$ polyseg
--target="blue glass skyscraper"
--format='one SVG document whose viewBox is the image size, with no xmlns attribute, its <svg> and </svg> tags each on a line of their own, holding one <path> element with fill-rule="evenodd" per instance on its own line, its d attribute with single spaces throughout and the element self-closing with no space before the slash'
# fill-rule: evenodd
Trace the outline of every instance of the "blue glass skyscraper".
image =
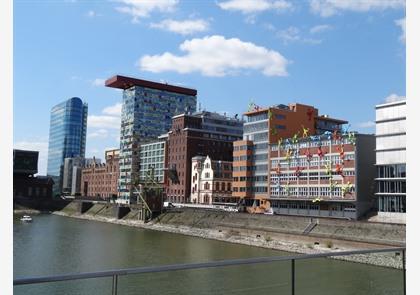
<svg viewBox="0 0 420 295">
<path fill-rule="evenodd" d="M 55 183 L 53 189 L 53 195 L 61 193 L 62 181 L 62 171 L 65 158 L 78 156 L 85 157 L 87 118 L 88 107 L 87 103 L 83 103 L 81 99 L 77 97 L 73 97 L 55 106 L 51 109 L 50 128 L 49 138 L 48 157 L 47 175 L 52 177 Z"/>
</svg>

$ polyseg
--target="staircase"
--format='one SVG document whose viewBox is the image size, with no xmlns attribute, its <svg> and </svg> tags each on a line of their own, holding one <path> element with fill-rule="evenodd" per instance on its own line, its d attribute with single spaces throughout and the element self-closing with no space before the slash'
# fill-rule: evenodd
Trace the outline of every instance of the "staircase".
<svg viewBox="0 0 420 295">
<path fill-rule="evenodd" d="M 313 220 L 311 217 L 311 220 L 309 224 L 307 225 L 302 234 L 304 235 L 308 235 L 316 226 L 318 223 L 318 219 Z"/>
</svg>

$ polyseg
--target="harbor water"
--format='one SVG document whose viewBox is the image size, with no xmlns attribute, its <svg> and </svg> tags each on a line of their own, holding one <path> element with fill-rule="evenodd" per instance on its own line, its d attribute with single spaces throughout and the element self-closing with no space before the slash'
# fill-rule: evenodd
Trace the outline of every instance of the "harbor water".
<svg viewBox="0 0 420 295">
<path fill-rule="evenodd" d="M 14 214 L 14 251 L 13 256 L 14 278 L 42 276 L 107 270 L 115 269 L 183 263 L 203 262 L 230 259 L 287 255 L 291 253 L 163 232 L 147 230 L 127 226 L 76 219 L 48 214 L 33 215 L 33 223 L 23 223 L 20 219 L 21 215 Z M 290 261 L 263 264 L 149 274 L 121 276 L 118 281 L 118 294 L 291 294 L 291 284 Z M 399 270 L 322 258 L 296 261 L 296 294 L 309 294 L 313 295 L 338 294 L 370 295 L 377 294 L 403 294 L 403 272 Z M 36 295 L 55 294 L 85 294 L 94 295 L 111 294 L 112 278 L 101 278 L 41 284 L 18 286 L 14 286 L 14 294 Z"/>
</svg>

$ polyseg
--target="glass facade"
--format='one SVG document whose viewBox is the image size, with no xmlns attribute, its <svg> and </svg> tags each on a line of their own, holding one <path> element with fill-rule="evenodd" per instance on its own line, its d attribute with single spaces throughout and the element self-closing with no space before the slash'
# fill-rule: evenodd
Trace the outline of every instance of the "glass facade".
<svg viewBox="0 0 420 295">
<path fill-rule="evenodd" d="M 383 212 L 406 213 L 406 163 L 406 101 L 398 101 L 398 102 L 390 103 L 376 106 L 376 156 L 377 172 L 376 195 L 378 198 L 378 206 L 379 212 Z"/>
<path fill-rule="evenodd" d="M 164 171 L 165 149 L 165 142 L 152 142 L 154 143 L 145 144 L 141 145 L 140 152 L 140 168 L 139 172 L 140 176 L 140 182 L 144 182 L 147 181 L 147 176 L 154 168 L 154 181 L 159 183 L 163 183 L 164 179 Z"/>
<path fill-rule="evenodd" d="M 196 96 L 177 93 L 165 90 L 154 89 L 141 86 L 133 86 L 123 91 L 123 102 L 121 118 L 120 149 L 120 162 L 119 197 L 122 202 L 128 203 L 133 196 L 133 189 L 131 185 L 139 182 L 140 154 L 140 144 L 146 143 L 155 140 L 160 135 L 167 132 L 170 128 L 172 123 L 172 117 L 179 114 L 196 111 Z"/>
<path fill-rule="evenodd" d="M 48 156 L 47 175 L 52 177 L 54 181 L 53 191 L 53 195 L 61 193 L 62 187 L 62 179 L 64 159 L 74 157 L 85 157 L 87 118 L 88 108 L 87 103 L 83 103 L 81 99 L 77 97 L 74 97 L 53 107 L 51 111 L 49 139 Z"/>
<path fill-rule="evenodd" d="M 252 188 L 241 188 L 257 194 L 265 194 L 268 190 L 267 184 L 268 172 L 268 139 L 269 129 L 268 122 L 269 118 L 268 111 L 267 112 L 250 115 L 247 116 L 247 123 L 244 124 L 244 132 L 243 136 L 244 140 L 248 140 L 253 141 L 254 146 L 253 147 L 252 157 L 254 161 L 252 167 L 243 167 L 244 169 L 252 168 L 252 176 L 254 180 L 252 183 Z M 235 167 L 239 169 L 240 172 L 242 167 Z"/>
</svg>

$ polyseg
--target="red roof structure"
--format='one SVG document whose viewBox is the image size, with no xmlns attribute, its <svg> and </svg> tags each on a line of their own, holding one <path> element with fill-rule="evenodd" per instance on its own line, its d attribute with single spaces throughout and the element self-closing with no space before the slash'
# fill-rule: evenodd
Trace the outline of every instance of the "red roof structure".
<svg viewBox="0 0 420 295">
<path fill-rule="evenodd" d="M 134 78 L 119 75 L 115 75 L 105 81 L 105 86 L 114 88 L 125 89 L 129 88 L 133 86 L 138 86 L 167 91 L 182 94 L 194 96 L 198 95 L 197 94 L 197 90 L 183 87 L 175 86 L 167 84 L 155 82 Z"/>
</svg>

